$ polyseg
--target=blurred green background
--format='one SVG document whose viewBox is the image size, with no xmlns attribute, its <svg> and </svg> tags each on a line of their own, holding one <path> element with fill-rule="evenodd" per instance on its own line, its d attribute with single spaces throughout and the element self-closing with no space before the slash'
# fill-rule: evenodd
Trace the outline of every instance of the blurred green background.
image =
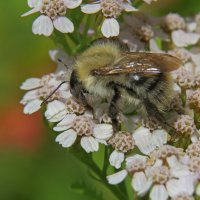
<svg viewBox="0 0 200 200">
<path fill-rule="evenodd" d="M 22 19 L 20 15 L 29 9 L 25 0 L 17 1 L 12 0 L 8 1 L 1 0 L 0 3 L 0 96 L 0 200 L 53 200 L 57 199 L 62 200 L 72 200 L 109 199 L 116 199 L 110 193 L 88 177 L 86 167 L 64 149 L 54 142 L 55 135 L 48 130 L 44 125 L 41 113 L 37 113 L 30 116 L 25 116 L 22 112 L 23 107 L 18 103 L 23 94 L 19 89 L 20 84 L 28 77 L 39 77 L 54 70 L 56 65 L 50 59 L 48 55 L 48 50 L 56 47 L 51 40 L 42 36 L 36 36 L 32 34 L 31 29 L 32 22 L 36 16 L 34 15 Z M 200 11 L 200 0 L 161 0 L 156 3 L 142 8 L 153 15 L 162 15 L 171 12 L 177 12 L 183 15 L 188 15 L 196 13 Z M 89 193 L 96 191 L 98 197 L 89 197 Z M 83 189 L 81 185 L 86 185 L 88 189 Z"/>
</svg>

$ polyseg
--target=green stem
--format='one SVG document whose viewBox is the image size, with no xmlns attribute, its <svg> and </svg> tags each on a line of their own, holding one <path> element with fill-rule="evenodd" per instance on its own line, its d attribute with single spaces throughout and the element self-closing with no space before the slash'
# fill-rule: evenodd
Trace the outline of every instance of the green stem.
<svg viewBox="0 0 200 200">
<path fill-rule="evenodd" d="M 117 187 L 109 184 L 106 178 L 106 176 L 102 176 L 102 170 L 100 170 L 96 163 L 93 160 L 91 154 L 86 154 L 88 153 L 83 152 L 83 150 L 79 148 L 78 144 L 76 147 L 75 145 L 73 149 L 71 148 L 69 152 L 71 153 L 77 158 L 90 168 L 96 175 L 99 178 L 106 188 L 107 188 L 118 198 L 116 199 L 123 200 L 127 200 L 127 196 Z"/>
<path fill-rule="evenodd" d="M 108 153 L 108 147 L 105 146 L 104 155 L 104 162 L 102 171 L 102 175 L 105 176 L 106 176 L 107 170 L 109 163 L 108 155 L 109 151 Z"/>
</svg>

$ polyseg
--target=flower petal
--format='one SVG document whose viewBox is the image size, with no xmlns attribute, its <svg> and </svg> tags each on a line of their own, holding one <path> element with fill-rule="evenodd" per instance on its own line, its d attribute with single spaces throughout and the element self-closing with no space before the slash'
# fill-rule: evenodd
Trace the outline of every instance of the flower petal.
<svg viewBox="0 0 200 200">
<path fill-rule="evenodd" d="M 46 36 L 50 36 L 52 34 L 53 30 L 53 24 L 51 20 L 48 16 L 42 15 L 38 17 L 33 23 L 32 30 L 34 34 L 42 35 Z"/>
<path fill-rule="evenodd" d="M 67 7 L 68 8 L 72 9 L 78 7 L 82 2 L 82 0 L 64 0 L 65 4 Z"/>
<path fill-rule="evenodd" d="M 167 200 L 168 198 L 168 194 L 166 188 L 162 185 L 157 185 L 153 186 L 153 187 L 150 193 L 150 198 L 153 200 Z"/>
<path fill-rule="evenodd" d="M 136 155 L 128 157 L 126 159 L 126 164 L 127 166 L 130 165 L 135 162 L 140 161 L 145 162 L 146 161 L 148 157 L 147 156 L 143 156 L 138 154 L 134 154 Z"/>
<path fill-rule="evenodd" d="M 92 137 L 91 136 L 89 137 L 82 137 L 81 140 L 81 145 L 84 150 L 88 153 L 98 151 L 99 147 L 99 145 L 97 141 Z"/>
<path fill-rule="evenodd" d="M 129 3 L 127 2 L 123 2 L 123 7 L 126 12 L 138 11 L 138 9 L 134 7 Z"/>
<path fill-rule="evenodd" d="M 110 19 L 105 19 L 102 25 L 101 30 L 102 34 L 107 38 L 117 36 L 119 35 L 119 24 L 116 19 L 112 18 L 108 18 Z"/>
<path fill-rule="evenodd" d="M 57 100 L 55 100 L 53 101 L 49 103 L 48 103 L 46 112 L 45 113 L 45 117 L 46 117 L 48 121 L 53 122 L 57 122 L 63 119 L 65 116 L 66 115 L 65 104 Z"/>
<path fill-rule="evenodd" d="M 138 192 L 139 197 L 140 196 L 144 196 L 148 191 L 151 186 L 152 183 L 149 179 L 148 181 L 144 173 L 145 172 L 136 172 L 133 177 L 132 182 L 132 186 L 135 191 Z"/>
<path fill-rule="evenodd" d="M 57 124 L 57 126 L 52 129 L 55 131 L 63 131 L 68 129 L 72 127 L 72 122 L 75 120 L 76 116 L 75 114 L 67 114 L 63 120 Z"/>
<path fill-rule="evenodd" d="M 28 6 L 32 8 L 35 7 L 41 6 L 42 2 L 42 0 L 28 0 Z"/>
<path fill-rule="evenodd" d="M 40 11 L 40 7 L 36 7 L 27 12 L 21 15 L 21 17 L 24 17 L 32 14 Z"/>
<path fill-rule="evenodd" d="M 111 154 L 109 160 L 110 164 L 112 165 L 110 166 L 114 166 L 117 170 L 118 169 L 121 167 L 121 164 L 124 160 L 124 153 L 114 150 Z"/>
<path fill-rule="evenodd" d="M 109 183 L 110 184 L 114 185 L 120 183 L 126 178 L 127 174 L 128 174 L 126 170 L 121 170 L 123 171 L 120 171 L 114 174 L 110 175 L 106 177 Z"/>
<path fill-rule="evenodd" d="M 97 124 L 94 126 L 93 133 L 94 137 L 98 139 L 104 140 L 108 140 L 113 134 L 113 130 L 112 125 L 108 124 Z"/>
<path fill-rule="evenodd" d="M 69 147 L 73 145 L 77 137 L 77 136 L 76 132 L 72 129 L 70 129 L 60 134 L 56 137 L 56 142 L 57 142 L 63 146 L 61 147 L 65 147 L 65 148 Z"/>
<path fill-rule="evenodd" d="M 162 145 L 167 143 L 167 139 L 168 135 L 166 131 L 163 129 L 159 130 L 157 130 L 153 131 L 152 138 L 153 143 L 158 147 L 162 146 Z"/>
<path fill-rule="evenodd" d="M 42 86 L 41 81 L 41 79 L 37 78 L 30 78 L 26 80 L 25 80 L 20 87 L 20 89 L 25 90 L 29 90 L 37 88 Z"/>
<path fill-rule="evenodd" d="M 74 26 L 72 22 L 68 18 L 63 16 L 60 16 L 58 17 L 54 20 L 53 21 L 54 27 L 58 30 L 63 33 L 70 33 L 74 31 Z"/>
<path fill-rule="evenodd" d="M 179 178 L 181 179 L 172 179 L 167 182 L 166 185 L 167 190 L 170 197 L 175 197 L 181 194 L 185 194 L 192 195 L 194 191 L 194 181 L 192 175 L 188 175 L 190 176 L 186 176 Z"/>
<path fill-rule="evenodd" d="M 31 114 L 37 111 L 41 108 L 41 105 L 42 101 L 37 99 L 36 99 L 35 100 L 28 102 L 26 106 L 24 107 L 24 111 L 22 111 L 26 114 Z"/>
<path fill-rule="evenodd" d="M 188 33 L 182 30 L 177 30 L 172 32 L 172 40 L 177 47 L 187 47 L 188 45 L 192 45 L 196 44 L 199 40 L 200 38 L 200 34 L 194 33 Z"/>
<path fill-rule="evenodd" d="M 39 98 L 40 96 L 38 94 L 37 90 L 34 90 L 26 92 L 24 96 L 23 95 L 23 99 L 19 102 L 22 104 L 26 104 L 31 101 Z"/>
<path fill-rule="evenodd" d="M 81 11 L 84 13 L 88 14 L 92 14 L 97 12 L 101 10 L 101 5 L 99 4 L 84 4 L 86 5 L 81 5 Z"/>
<path fill-rule="evenodd" d="M 152 135 L 149 130 L 149 129 L 142 127 L 141 127 L 137 129 L 136 130 L 133 134 L 133 136 L 135 143 L 138 147 L 141 152 L 147 155 L 153 151 L 156 147 L 156 146 L 153 141 L 152 139 Z"/>
</svg>

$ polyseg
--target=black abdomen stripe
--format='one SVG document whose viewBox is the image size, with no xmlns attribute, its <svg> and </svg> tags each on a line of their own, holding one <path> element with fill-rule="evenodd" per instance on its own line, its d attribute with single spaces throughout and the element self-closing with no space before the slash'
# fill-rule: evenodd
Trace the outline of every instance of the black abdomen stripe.
<svg viewBox="0 0 200 200">
<path fill-rule="evenodd" d="M 147 87 L 147 92 L 150 91 L 154 90 L 160 81 L 163 79 L 164 75 L 163 73 L 159 73 L 155 78 L 153 82 L 148 86 L 150 87 Z"/>
</svg>

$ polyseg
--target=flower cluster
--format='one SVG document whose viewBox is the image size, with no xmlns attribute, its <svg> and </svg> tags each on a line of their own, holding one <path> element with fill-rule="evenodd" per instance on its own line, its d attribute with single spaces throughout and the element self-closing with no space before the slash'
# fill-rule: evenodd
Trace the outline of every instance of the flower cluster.
<svg viewBox="0 0 200 200">
<path fill-rule="evenodd" d="M 21 16 L 26 16 L 38 12 L 41 14 L 34 22 L 32 28 L 33 33 L 41 35 L 50 36 L 53 32 L 54 28 L 63 33 L 72 33 L 74 30 L 74 25 L 72 21 L 66 16 L 68 9 L 74 9 L 78 7 L 82 2 L 82 0 L 28 0 L 28 6 L 32 9 L 26 13 Z M 121 16 L 122 11 L 129 12 L 136 11 L 137 9 L 133 7 L 131 1 L 121 0 L 98 0 L 100 1 L 95 1 L 90 4 L 81 4 L 81 10 L 83 13 L 90 14 L 96 13 L 101 11 L 105 19 L 104 19 L 101 30 L 103 35 L 106 37 L 111 37 L 119 35 L 119 24 L 116 19 L 120 14 Z"/>
<path fill-rule="evenodd" d="M 173 81 L 172 91 L 173 99 L 166 109 L 163 120 L 157 121 L 149 116 L 145 118 L 136 107 L 132 111 L 128 105 L 119 105 L 119 113 L 117 117 L 120 128 L 116 132 L 113 128 L 113 120 L 109 114 L 109 99 L 100 98 L 91 93 L 83 91 L 88 105 L 83 105 L 71 92 L 69 83 L 74 64 L 73 60 L 61 50 L 50 51 L 50 56 L 58 65 L 56 72 L 37 78 L 30 78 L 21 84 L 21 89 L 27 91 L 21 101 L 24 106 L 24 114 L 31 114 L 37 111 L 43 106 L 45 109 L 44 116 L 56 133 L 55 141 L 65 148 L 75 148 L 79 144 L 87 154 L 99 151 L 103 146 L 105 152 L 103 172 L 99 177 L 106 174 L 109 165 L 120 171 L 106 177 L 109 184 L 115 185 L 123 181 L 128 176 L 132 179 L 130 184 L 136 195 L 154 200 L 166 200 L 170 198 L 174 200 L 191 199 L 200 195 L 200 91 L 200 50 L 199 46 L 200 32 L 200 14 L 189 18 L 185 18 L 175 13 L 171 13 L 163 17 L 153 17 L 136 11 L 133 2 L 129 0 L 107 0 L 89 1 L 75 0 L 28 0 L 28 5 L 33 9 L 22 16 L 24 16 L 37 12 L 41 15 L 33 22 L 33 33 L 48 36 L 58 37 L 59 45 L 64 46 L 67 53 L 76 55 L 89 45 L 91 41 L 100 38 L 99 30 L 106 38 L 118 36 L 122 45 L 127 47 L 130 52 L 139 51 L 149 51 L 155 53 L 167 53 L 181 60 L 183 65 L 169 76 Z M 68 39 L 53 32 L 54 28 L 62 33 L 73 33 L 68 35 Z M 146 4 L 151 4 L 154 0 L 143 0 Z M 132 12 L 134 13 L 123 17 L 123 12 Z M 76 21 L 78 15 L 82 17 L 81 22 Z M 120 17 L 120 25 L 116 18 Z"/>
</svg>

